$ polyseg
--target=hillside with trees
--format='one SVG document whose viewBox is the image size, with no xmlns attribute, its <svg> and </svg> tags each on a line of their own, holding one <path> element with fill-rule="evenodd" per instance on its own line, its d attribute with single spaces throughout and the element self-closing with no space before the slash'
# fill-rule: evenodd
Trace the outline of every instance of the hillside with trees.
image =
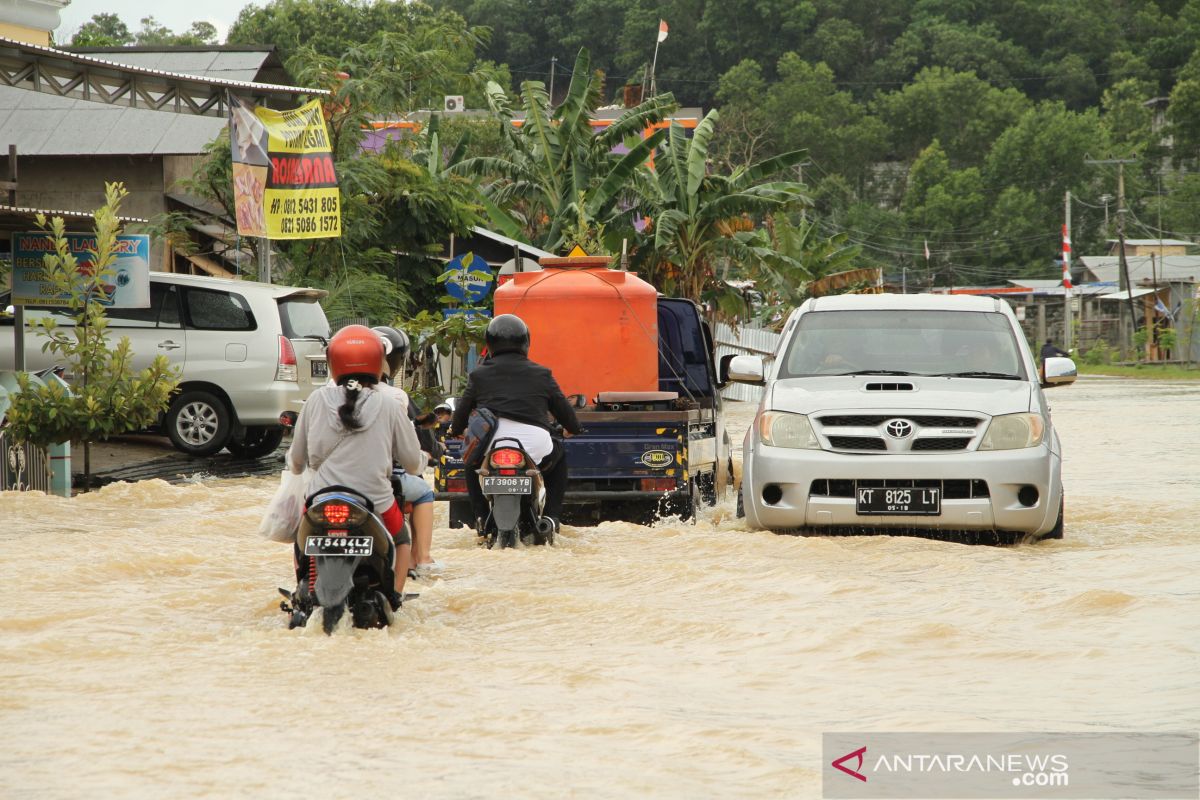
<svg viewBox="0 0 1200 800">
<path fill-rule="evenodd" d="M 275 43 L 297 79 L 351 73 L 343 90 L 370 96 L 356 111 L 383 116 L 439 107 L 442 94 L 464 94 L 469 108 L 496 112 L 486 120 L 444 119 L 438 146 L 460 166 L 435 174 L 415 172 L 374 197 L 405 196 L 407 183 L 474 180 L 476 205 L 464 194 L 446 224 L 426 229 L 448 230 L 485 207 L 492 222 L 508 217 L 524 223 L 526 236 L 546 242 L 570 220 L 527 214 L 536 204 L 528 183 L 516 182 L 500 165 L 535 164 L 529 143 L 497 126 L 497 101 L 542 108 L 550 120 L 571 97 L 571 67 L 582 50 L 589 58 L 588 108 L 619 101 L 626 85 L 645 87 L 660 17 L 670 25 L 657 59 L 656 88 L 680 105 L 715 110 L 702 151 L 710 181 L 803 150 L 806 156 L 769 178 L 804 184 L 785 208 L 745 208 L 745 230 L 725 222 L 725 238 L 752 249 L 725 248 L 723 274 L 730 277 L 768 262 L 766 250 L 788 254 L 784 273 L 812 276 L 813 253 L 827 253 L 826 264 L 882 265 L 889 276 L 906 275 L 911 289 L 932 283 L 987 284 L 1013 277 L 1057 277 L 1065 194 L 1071 192 L 1075 253 L 1102 253 L 1115 233 L 1117 174 L 1109 159 L 1137 159 L 1125 171 L 1128 237 L 1193 239 L 1200 234 L 1200 0 L 1128 0 L 1114 4 L 1081 0 L 754 0 L 429 0 L 425 3 L 275 0 L 245 7 L 229 32 L 228 43 Z M 632 170 L 622 196 L 606 190 L 612 208 L 652 215 L 653 184 Z M 670 238 L 639 232 L 640 260 L 671 266 L 670 257 L 654 249 Z M 612 167 L 595 163 L 596 150 L 588 159 L 589 193 L 598 189 Z M 430 163 L 417 144 L 392 156 L 411 164 Z M 599 208 L 562 195 L 548 209 Z M 664 136 L 657 144 L 665 153 L 684 146 Z M 620 225 L 600 219 L 610 240 Z M 570 147 L 600 144 L 584 137 Z M 385 163 L 398 176 L 401 160 Z"/>
</svg>

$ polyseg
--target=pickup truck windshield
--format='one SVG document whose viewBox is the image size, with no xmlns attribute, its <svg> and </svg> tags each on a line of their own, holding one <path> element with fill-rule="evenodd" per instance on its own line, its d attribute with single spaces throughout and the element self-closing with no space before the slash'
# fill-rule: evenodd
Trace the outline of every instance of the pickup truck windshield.
<svg viewBox="0 0 1200 800">
<path fill-rule="evenodd" d="M 958 377 L 1008 379 L 1026 377 L 1019 350 L 1007 318 L 1000 313 L 963 311 L 909 310 L 857 310 L 853 311 L 818 311 L 802 315 L 788 345 L 779 374 L 779 378 L 858 374 L 895 375 L 936 375 Z"/>
</svg>

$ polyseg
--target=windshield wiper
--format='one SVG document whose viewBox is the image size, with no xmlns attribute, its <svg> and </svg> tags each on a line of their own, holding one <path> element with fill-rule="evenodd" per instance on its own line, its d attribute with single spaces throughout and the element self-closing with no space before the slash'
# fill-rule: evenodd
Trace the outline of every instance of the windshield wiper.
<svg viewBox="0 0 1200 800">
<path fill-rule="evenodd" d="M 1014 374 L 985 371 L 962 371 L 964 372 L 941 373 L 930 376 L 932 377 L 953 377 L 976 378 L 995 379 L 1020 380 L 1020 376 Z"/>
<path fill-rule="evenodd" d="M 916 374 L 908 371 L 877 369 L 868 369 L 866 370 L 854 370 L 849 372 L 839 373 L 835 374 L 838 376 L 873 375 L 910 376 Z"/>
</svg>

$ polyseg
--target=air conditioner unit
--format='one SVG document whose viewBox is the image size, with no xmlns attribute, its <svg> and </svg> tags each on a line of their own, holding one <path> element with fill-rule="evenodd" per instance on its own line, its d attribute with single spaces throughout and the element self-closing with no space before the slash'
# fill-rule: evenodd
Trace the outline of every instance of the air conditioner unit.
<svg viewBox="0 0 1200 800">
<path fill-rule="evenodd" d="M 463 96 L 456 96 L 448 95 L 444 97 L 444 111 L 449 112 L 459 112 L 465 109 L 464 99 Z"/>
</svg>

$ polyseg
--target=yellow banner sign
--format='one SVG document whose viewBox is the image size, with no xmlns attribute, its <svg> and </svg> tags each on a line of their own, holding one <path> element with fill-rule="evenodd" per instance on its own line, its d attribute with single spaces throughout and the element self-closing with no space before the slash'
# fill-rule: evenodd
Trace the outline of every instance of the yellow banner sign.
<svg viewBox="0 0 1200 800">
<path fill-rule="evenodd" d="M 249 105 L 235 97 L 231 99 L 231 120 L 230 127 L 235 208 L 239 235 L 279 239 L 295 239 L 341 236 L 340 197 L 327 130 L 319 101 L 315 100 L 291 110 L 281 111 Z"/>
</svg>

